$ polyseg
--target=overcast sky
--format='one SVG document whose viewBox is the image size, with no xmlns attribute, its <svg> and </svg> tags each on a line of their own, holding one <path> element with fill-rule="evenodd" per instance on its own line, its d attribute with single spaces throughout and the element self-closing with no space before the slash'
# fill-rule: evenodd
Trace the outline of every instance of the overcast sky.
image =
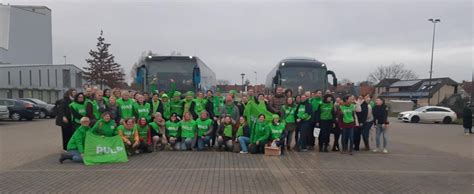
<svg viewBox="0 0 474 194">
<path fill-rule="evenodd" d="M 168 54 L 175 50 L 185 55 L 197 55 L 216 72 L 218 78 L 240 83 L 240 73 L 247 73 L 252 84 L 256 81 L 254 71 L 258 71 L 258 82 L 263 83 L 267 73 L 280 60 L 289 56 L 301 56 L 312 57 L 327 63 L 329 68 L 335 71 L 339 79 L 347 78 L 355 82 L 366 80 L 368 74 L 377 66 L 390 64 L 394 62 L 406 64 L 407 67 L 416 71 L 420 78 L 428 77 L 431 52 L 431 45 L 433 24 L 426 20 L 433 17 L 441 19 L 441 23 L 437 24 L 434 65 L 434 77 L 451 77 L 457 81 L 470 80 L 472 75 L 474 50 L 473 25 L 473 2 L 456 0 L 436 1 L 417 0 L 405 1 L 396 0 L 390 1 L 267 1 L 194 1 L 178 2 L 164 1 L 160 2 L 144 1 L 91 1 L 87 0 L 75 1 L 22 1 L 2 0 L 6 3 L 44 5 L 52 9 L 53 35 L 53 63 L 64 63 L 63 55 L 67 55 L 67 62 L 83 68 L 89 49 L 94 48 L 100 29 L 104 30 L 105 40 L 112 44 L 111 51 L 116 57 L 116 61 L 124 67 L 127 73 L 143 51 L 149 50 L 161 54 Z"/>
</svg>

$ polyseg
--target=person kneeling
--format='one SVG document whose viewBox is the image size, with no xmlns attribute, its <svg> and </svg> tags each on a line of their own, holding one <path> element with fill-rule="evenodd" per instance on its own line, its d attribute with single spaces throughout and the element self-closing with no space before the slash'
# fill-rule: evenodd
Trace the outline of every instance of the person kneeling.
<svg viewBox="0 0 474 194">
<path fill-rule="evenodd" d="M 151 140 L 151 134 L 149 125 L 148 125 L 145 117 L 143 117 L 138 120 L 138 124 L 137 129 L 139 136 L 139 141 L 138 150 L 135 152 L 151 153 L 152 149 Z"/>
<path fill-rule="evenodd" d="M 277 115 L 273 115 L 273 118 L 272 123 L 269 127 L 271 131 L 270 141 L 269 144 L 272 145 L 274 144 L 275 145 L 281 149 L 281 153 L 283 154 L 285 138 L 286 138 L 285 123 L 286 122 L 280 122 L 280 117 Z"/>
<path fill-rule="evenodd" d="M 135 154 L 140 142 L 138 133 L 137 128 L 134 122 L 134 119 L 130 118 L 124 120 L 124 124 L 119 126 L 117 129 L 118 133 L 121 137 L 123 141 L 128 155 L 130 156 Z"/>
<path fill-rule="evenodd" d="M 192 148 L 195 144 L 195 138 L 197 134 L 196 127 L 196 122 L 193 120 L 190 112 L 185 112 L 182 121 L 180 121 L 181 137 L 181 149 L 182 151 L 191 150 Z"/>
<path fill-rule="evenodd" d="M 167 140 L 170 145 L 170 150 L 179 150 L 180 148 L 180 143 L 178 142 L 179 134 L 179 123 L 177 119 L 177 115 L 178 114 L 174 113 L 170 116 L 170 120 L 168 121 L 166 121 L 166 136 Z"/>
<path fill-rule="evenodd" d="M 218 139 L 217 140 L 218 144 L 218 148 L 221 152 L 222 146 L 224 146 L 226 151 L 232 151 L 233 149 L 233 142 L 235 138 L 234 122 L 230 116 L 226 115 L 223 122 L 221 123 L 217 132 Z"/>
<path fill-rule="evenodd" d="M 255 154 L 260 153 L 264 153 L 265 145 L 267 143 L 270 136 L 270 130 L 265 120 L 265 115 L 261 114 L 260 114 L 257 121 L 255 123 L 251 133 L 251 138 L 250 143 L 251 141 L 250 150 L 252 154 Z"/>
<path fill-rule="evenodd" d="M 84 145 L 85 141 L 86 134 L 90 129 L 89 124 L 90 126 L 90 119 L 87 117 L 81 117 L 80 122 L 81 126 L 77 128 L 69 141 L 67 145 L 67 153 L 63 153 L 58 161 L 62 164 L 65 160 L 71 160 L 74 162 L 83 162 Z"/>
<path fill-rule="evenodd" d="M 213 131 L 213 120 L 209 119 L 209 115 L 207 111 L 202 111 L 200 117 L 200 119 L 197 119 L 196 122 L 198 132 L 197 141 L 197 145 L 198 151 L 200 151 L 204 150 L 206 144 L 210 146 L 211 135 Z"/>
<path fill-rule="evenodd" d="M 158 146 L 160 151 L 164 150 L 165 146 L 167 143 L 167 139 L 164 134 L 166 133 L 165 130 L 166 121 L 165 121 L 160 112 L 156 112 L 154 116 L 154 121 L 148 124 L 151 128 L 151 134 L 153 142 L 153 151 L 156 151 L 158 148 Z"/>
</svg>

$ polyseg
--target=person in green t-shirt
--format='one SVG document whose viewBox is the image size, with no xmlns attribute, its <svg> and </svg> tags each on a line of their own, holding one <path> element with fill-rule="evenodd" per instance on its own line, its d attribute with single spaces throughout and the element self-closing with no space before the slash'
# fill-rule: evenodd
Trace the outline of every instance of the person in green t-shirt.
<svg viewBox="0 0 474 194">
<path fill-rule="evenodd" d="M 75 130 L 75 131 L 72 136 L 67 145 L 67 153 L 63 153 L 58 161 L 62 164 L 65 160 L 71 160 L 74 162 L 81 162 L 81 164 L 83 160 L 84 146 L 86 134 L 90 129 L 89 124 L 90 126 L 90 119 L 87 117 L 82 117 L 80 120 L 81 126 Z"/>
<path fill-rule="evenodd" d="M 213 130 L 213 120 L 209 118 L 209 113 L 205 110 L 201 112 L 200 117 L 200 118 L 196 120 L 197 130 L 197 145 L 198 151 L 202 151 L 205 147 L 206 144 L 210 146 L 210 142 Z"/>
<path fill-rule="evenodd" d="M 167 94 L 163 94 L 161 97 L 161 102 L 162 112 L 161 110 L 162 115 L 165 120 L 170 120 L 171 114 L 171 105 L 169 100 L 169 96 Z M 160 112 L 159 109 L 158 112 Z"/>
<path fill-rule="evenodd" d="M 283 154 L 284 143 L 286 138 L 286 134 L 285 127 L 286 123 L 283 121 L 281 122 L 279 116 L 275 114 L 275 115 L 272 116 L 272 122 L 269 126 L 271 132 L 270 139 L 270 143 L 275 145 L 281 148 L 282 154 Z"/>
<path fill-rule="evenodd" d="M 319 150 L 321 152 L 328 152 L 330 138 L 330 134 L 333 128 L 335 128 L 335 110 L 333 102 L 333 96 L 330 94 L 326 94 L 323 99 L 322 103 L 320 104 L 319 109 L 317 112 L 317 118 L 320 118 L 319 119 L 316 124 L 320 129 L 320 133 L 318 138 Z"/>
<path fill-rule="evenodd" d="M 260 114 L 257 118 L 259 119 L 255 122 L 254 121 L 254 125 L 251 129 L 251 136 L 250 140 L 251 146 L 250 152 L 253 154 L 264 153 L 264 149 L 270 137 L 271 132 L 269 127 L 266 121 L 264 120 L 266 119 L 264 114 Z"/>
<path fill-rule="evenodd" d="M 151 153 L 152 151 L 151 133 L 150 126 L 148 125 L 145 117 L 141 117 L 137 122 L 137 129 L 139 136 L 139 140 L 140 142 L 138 148 L 139 151 L 145 153 Z"/>
<path fill-rule="evenodd" d="M 71 118 L 74 130 L 75 129 L 76 129 L 81 125 L 80 123 L 80 119 L 88 114 L 87 109 L 87 105 L 84 94 L 82 93 L 77 93 L 74 97 L 74 101 L 68 105 L 71 113 Z"/>
<path fill-rule="evenodd" d="M 166 138 L 170 145 L 170 149 L 173 150 L 179 150 L 180 148 L 180 142 L 179 144 L 178 139 L 180 136 L 179 127 L 178 116 L 176 113 L 172 113 L 170 117 L 170 120 L 166 121 L 165 125 L 166 131 Z"/>
<path fill-rule="evenodd" d="M 181 150 L 183 151 L 190 150 L 194 147 L 197 133 L 196 128 L 196 123 L 192 118 L 192 116 L 190 112 L 185 112 L 183 116 L 183 120 L 181 121 L 180 122 L 181 142 Z"/>
<path fill-rule="evenodd" d="M 151 115 L 155 115 L 158 112 L 162 114 L 163 116 L 163 104 L 159 97 L 159 94 L 157 93 L 153 93 L 152 95 L 152 99 L 150 101 Z"/>
<path fill-rule="evenodd" d="M 104 112 L 101 117 L 101 119 L 96 122 L 91 131 L 96 134 L 102 136 L 110 137 L 114 136 L 118 134 L 116 129 L 116 125 L 115 121 L 111 119 L 111 116 L 109 112 Z"/>
<path fill-rule="evenodd" d="M 234 124 L 235 126 L 235 121 L 232 119 L 230 115 L 225 115 L 219 126 L 219 128 L 217 131 L 217 138 L 218 148 L 221 152 L 223 145 L 225 149 L 227 151 L 232 151 L 233 149 L 233 142 L 235 139 L 235 129 Z"/>
<path fill-rule="evenodd" d="M 166 122 L 164 118 L 162 116 L 160 112 L 156 112 L 154 115 L 154 121 L 150 123 L 149 124 L 151 132 L 151 136 L 153 141 L 153 149 L 154 151 L 158 149 L 158 146 L 160 150 L 164 150 L 165 146 L 167 143 L 167 139 L 164 134 L 166 133 L 166 129 L 165 128 Z"/>
<path fill-rule="evenodd" d="M 170 108 L 172 113 L 177 113 L 178 117 L 181 118 L 182 118 L 184 109 L 184 101 L 181 100 L 181 92 L 177 91 L 175 91 L 171 100 L 170 104 Z"/>
<path fill-rule="evenodd" d="M 293 143 L 295 139 L 295 133 L 297 125 L 296 124 L 296 115 L 295 117 L 296 111 L 296 106 L 294 102 L 294 98 L 292 97 L 288 97 L 286 101 L 286 104 L 282 106 L 281 115 L 282 120 L 285 121 L 286 125 L 285 126 L 285 130 L 287 131 L 286 142 L 287 150 L 291 150 L 294 146 Z"/>
<path fill-rule="evenodd" d="M 124 124 L 117 127 L 118 134 L 120 135 L 124 143 L 125 147 L 127 151 L 127 155 L 131 156 L 135 154 L 140 142 L 139 137 L 138 131 L 133 118 L 129 118 L 124 120 Z"/>
</svg>

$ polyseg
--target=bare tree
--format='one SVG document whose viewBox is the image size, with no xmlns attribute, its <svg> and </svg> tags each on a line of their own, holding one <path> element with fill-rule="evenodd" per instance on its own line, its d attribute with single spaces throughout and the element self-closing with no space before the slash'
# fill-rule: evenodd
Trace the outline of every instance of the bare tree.
<svg viewBox="0 0 474 194">
<path fill-rule="evenodd" d="M 379 66 L 374 72 L 370 73 L 368 77 L 368 81 L 375 83 L 377 83 L 384 79 L 398 79 L 405 80 L 414 79 L 418 78 L 417 74 L 412 70 L 406 68 L 404 64 L 402 63 L 392 63 L 391 65 L 385 66 Z"/>
<path fill-rule="evenodd" d="M 340 82 L 339 80 L 339 84 L 344 85 L 354 83 L 352 81 L 346 78 L 343 78 Z"/>
</svg>

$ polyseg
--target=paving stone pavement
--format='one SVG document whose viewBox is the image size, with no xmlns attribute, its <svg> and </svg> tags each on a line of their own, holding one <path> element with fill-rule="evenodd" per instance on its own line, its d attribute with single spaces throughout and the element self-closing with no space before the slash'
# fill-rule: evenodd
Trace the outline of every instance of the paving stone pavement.
<svg viewBox="0 0 474 194">
<path fill-rule="evenodd" d="M 268 157 L 260 155 L 242 154 L 223 152 L 176 152 L 166 151 L 140 155 L 132 157 L 128 163 L 92 166 L 88 166 L 72 163 L 59 164 L 57 151 L 55 150 L 26 162 L 24 156 L 11 155 L 13 159 L 1 160 L 8 162 L 20 160 L 18 165 L 8 164 L 8 168 L 0 168 L 0 193 L 38 192 L 57 193 L 128 193 L 132 192 L 143 193 L 474 193 L 474 165 L 472 157 L 464 157 L 465 154 L 452 153 L 426 146 L 399 142 L 395 134 L 390 146 L 390 154 L 376 154 L 368 152 L 358 152 L 352 156 L 335 153 L 323 153 L 313 152 L 301 153 L 289 152 L 280 157 Z M 473 148 L 472 139 L 468 139 L 466 146 L 467 151 Z M 41 120 L 36 126 L 50 125 Z M 7 135 L 1 131 L 4 126 L 0 126 L 0 135 Z M 24 125 L 15 125 L 14 128 L 20 128 Z M 5 151 L 3 142 L 1 152 Z M 2 142 L 10 141 L 2 138 Z"/>
</svg>

